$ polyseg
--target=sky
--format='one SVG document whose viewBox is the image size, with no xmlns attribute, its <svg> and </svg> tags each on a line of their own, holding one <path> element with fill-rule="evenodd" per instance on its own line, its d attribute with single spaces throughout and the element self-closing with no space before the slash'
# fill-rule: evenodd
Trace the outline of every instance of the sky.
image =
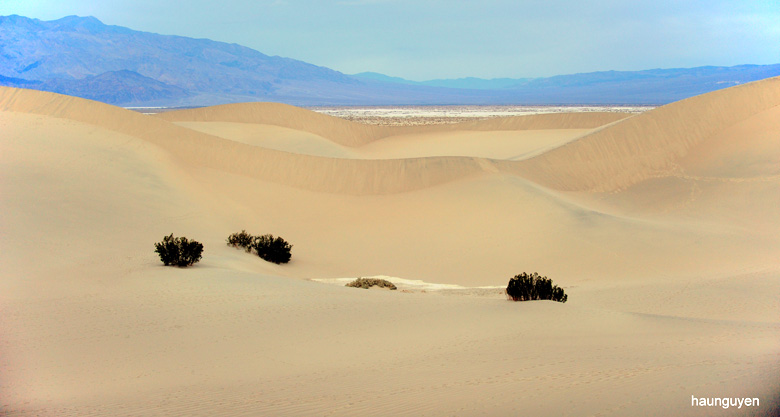
<svg viewBox="0 0 780 417">
<path fill-rule="evenodd" d="M 0 15 L 16 14 L 43 20 L 54 20 L 68 15 L 93 16 L 106 23 L 149 32 L 210 39 L 244 45 L 266 54 L 292 58 L 327 67 L 349 74 L 371 71 L 418 81 L 442 78 L 525 78 L 610 70 L 628 71 L 659 68 L 682 68 L 711 65 L 768 64 L 780 63 L 780 0 L 653 0 L 649 1 L 597 0 L 260 0 L 249 1 L 229 0 L 66 0 L 0 0 Z"/>
</svg>

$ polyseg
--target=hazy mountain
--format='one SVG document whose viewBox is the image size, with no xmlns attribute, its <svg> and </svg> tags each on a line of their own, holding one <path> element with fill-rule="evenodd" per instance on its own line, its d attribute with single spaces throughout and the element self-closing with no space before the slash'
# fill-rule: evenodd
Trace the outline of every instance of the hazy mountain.
<svg viewBox="0 0 780 417">
<path fill-rule="evenodd" d="M 37 86 L 43 84 L 39 81 L 29 80 L 19 78 L 7 77 L 0 75 L 0 85 L 7 86 L 22 88 L 33 88 L 33 89 Z"/>
<path fill-rule="evenodd" d="M 158 105 L 181 106 L 206 105 L 246 101 L 276 101 L 302 105 L 355 104 L 377 104 L 476 103 L 487 99 L 474 92 L 419 86 L 407 86 L 355 78 L 330 69 L 287 58 L 266 55 L 243 46 L 208 40 L 141 32 L 118 26 L 105 25 L 96 18 L 71 16 L 52 21 L 43 21 L 14 15 L 0 18 L 0 77 L 0 85 L 20 86 L 76 95 L 122 105 Z M 134 92 L 125 91 L 132 86 Z"/>
<path fill-rule="evenodd" d="M 737 84 L 780 75 L 780 65 L 724 67 L 623 72 L 610 71 L 535 79 L 485 79 L 469 78 L 416 82 L 374 73 L 364 73 L 352 76 L 297 60 L 264 54 L 243 46 L 208 40 L 141 32 L 118 26 L 105 25 L 96 18 L 71 16 L 52 21 L 42 21 L 14 15 L 0 18 L 0 84 L 69 94 L 120 105 L 181 106 L 209 105 L 245 101 L 275 101 L 301 105 L 480 104 L 661 104 Z"/>
<path fill-rule="evenodd" d="M 184 89 L 163 83 L 128 70 L 108 72 L 94 76 L 89 76 L 82 79 L 62 79 L 56 78 L 43 81 L 34 81 L 0 76 L 0 85 L 35 89 L 60 93 L 89 99 L 117 105 L 141 105 L 145 106 L 162 105 L 188 97 L 192 94 Z"/>
<path fill-rule="evenodd" d="M 389 76 L 384 74 L 373 72 L 364 72 L 360 73 L 351 75 L 357 78 L 368 80 L 384 82 L 391 83 L 395 83 L 411 85 L 420 85 L 420 82 L 413 81 L 398 77 Z"/>
<path fill-rule="evenodd" d="M 509 100 L 507 102 L 537 104 L 663 104 L 723 88 L 780 75 L 780 64 L 772 65 L 744 65 L 729 67 L 708 66 L 704 67 L 676 69 L 658 69 L 639 71 L 609 71 L 556 76 L 543 78 L 512 79 L 508 78 L 492 79 L 469 78 L 434 80 L 419 82 L 372 72 L 367 72 L 353 75 L 360 78 L 403 84 L 486 90 L 501 90 L 491 92 L 496 101 Z"/>
<path fill-rule="evenodd" d="M 41 81 L 53 79 L 71 80 L 118 71 L 127 70 L 160 82 L 192 92 L 218 96 L 242 95 L 258 97 L 299 93 L 307 94 L 310 83 L 349 85 L 359 81 L 333 70 L 286 58 L 268 56 L 246 47 L 203 39 L 197 39 L 140 32 L 116 26 L 105 25 L 95 18 L 71 16 L 48 22 L 16 16 L 0 17 L 0 74 L 10 77 Z M 294 81 L 303 81 L 304 87 L 300 86 Z"/>
<path fill-rule="evenodd" d="M 43 89 L 81 97 L 113 104 L 120 104 L 129 105 L 133 104 L 144 105 L 163 104 L 192 95 L 185 89 L 164 83 L 158 81 L 129 70 L 112 71 L 78 80 L 72 80 L 56 79 L 45 82 Z"/>
<path fill-rule="evenodd" d="M 489 90 L 501 89 L 513 86 L 531 80 L 530 78 L 518 78 L 520 79 L 504 78 L 484 79 L 472 77 L 453 79 L 438 79 L 423 81 L 413 81 L 397 77 L 388 76 L 380 73 L 372 72 L 364 72 L 352 75 L 355 77 L 370 80 L 422 86 L 451 88 L 462 89 Z"/>
<path fill-rule="evenodd" d="M 438 87 L 469 89 L 501 89 L 515 85 L 530 80 L 529 78 L 511 79 L 513 78 L 502 78 L 484 79 L 472 77 L 464 77 L 466 78 L 450 79 L 436 79 L 423 82 L 423 85 Z"/>
<path fill-rule="evenodd" d="M 780 64 L 773 65 L 744 65 L 729 67 L 716 67 L 712 66 L 681 69 L 658 69 L 627 72 L 611 71 L 557 76 L 530 80 L 511 87 L 514 97 L 521 101 L 541 101 L 552 98 L 568 103 L 599 103 L 632 104 L 638 103 L 663 104 L 727 87 L 780 75 Z"/>
</svg>

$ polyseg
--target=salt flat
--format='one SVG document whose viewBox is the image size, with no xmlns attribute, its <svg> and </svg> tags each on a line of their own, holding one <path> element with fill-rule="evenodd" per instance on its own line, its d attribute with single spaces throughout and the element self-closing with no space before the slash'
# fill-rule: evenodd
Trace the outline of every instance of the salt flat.
<svg viewBox="0 0 780 417">
<path fill-rule="evenodd" d="M 565 106 L 559 106 L 549 105 L 545 106 L 491 105 L 475 105 L 413 106 L 331 106 L 309 107 L 313 111 L 357 122 L 369 124 L 399 126 L 438 124 L 445 124 L 500 117 L 522 116 L 540 114 L 565 113 L 606 112 L 634 114 L 652 110 L 655 106 L 598 106 L 594 105 L 582 106 L 569 105 Z"/>
<path fill-rule="evenodd" d="M 762 406 L 726 412 L 742 415 L 770 415 L 777 410 L 780 387 L 780 262 L 780 79 L 775 78 L 706 94 L 638 114 L 586 113 L 521 116 L 434 126 L 368 126 L 276 103 L 249 103 L 144 115 L 99 103 L 44 92 L 0 88 L 0 332 L 0 412 L 5 415 L 718 415 L 723 409 L 691 407 L 691 397 L 760 397 Z M 523 270 L 549 276 L 569 294 L 568 303 L 506 301 L 498 288 Z M 277 266 L 225 245 L 226 235 L 240 230 L 281 235 L 293 245 L 291 263 Z M 171 232 L 199 240 L 205 247 L 203 261 L 187 269 L 163 267 L 151 245 Z M 338 278 L 377 275 L 460 287 L 407 287 L 405 291 L 364 291 L 326 282 Z"/>
</svg>

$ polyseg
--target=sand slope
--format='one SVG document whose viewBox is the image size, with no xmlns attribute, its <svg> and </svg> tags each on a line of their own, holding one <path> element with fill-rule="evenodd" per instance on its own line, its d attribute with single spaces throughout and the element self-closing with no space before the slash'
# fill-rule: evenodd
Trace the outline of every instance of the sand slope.
<svg viewBox="0 0 780 417">
<path fill-rule="evenodd" d="M 146 116 L 94 102 L 35 91 L 0 88 L 0 340 L 0 415 L 111 415 L 715 415 L 724 410 L 691 408 L 690 397 L 761 397 L 762 408 L 724 411 L 740 415 L 772 415 L 778 408 L 780 255 L 780 125 L 778 79 L 771 79 L 682 101 L 641 115 L 560 115 L 497 119 L 457 126 L 396 129 L 361 126 L 283 105 L 251 104 Z M 367 291 L 314 282 L 307 279 L 383 275 L 466 286 L 500 286 L 519 271 L 537 271 L 554 279 L 569 295 L 569 303 L 505 301 L 500 289 Z M 293 244 L 293 262 L 279 267 L 224 245 L 225 236 L 240 229 L 283 236 Z M 151 244 L 171 232 L 200 240 L 206 247 L 203 261 L 189 269 L 163 268 Z M 511 161 L 512 150 L 526 157 Z"/>
<path fill-rule="evenodd" d="M 177 122 L 226 122 L 280 126 L 314 134 L 346 146 L 359 146 L 386 137 L 418 133 L 472 130 L 481 131 L 504 130 L 577 129 L 590 129 L 623 119 L 630 115 L 619 113 L 603 113 L 599 112 L 567 114 L 544 114 L 527 116 L 505 117 L 493 119 L 472 121 L 449 125 L 423 126 L 378 126 L 361 124 L 279 103 L 238 103 L 160 113 L 154 116 L 168 121 Z"/>
<path fill-rule="evenodd" d="M 139 138 L 162 148 L 189 164 L 318 191 L 357 194 L 374 194 L 398 192 L 421 188 L 477 174 L 483 171 L 483 162 L 474 158 L 442 158 L 371 161 L 345 160 L 288 153 L 244 144 L 182 128 L 162 120 L 100 103 L 59 95 L 3 87 L 0 109 L 16 112 L 23 112 L 76 121 Z"/>
<path fill-rule="evenodd" d="M 280 103 L 239 103 L 161 113 L 154 117 L 169 121 L 226 122 L 260 124 L 279 126 L 312 133 L 340 144 L 348 146 L 356 146 L 386 135 L 391 130 L 385 127 L 360 124 L 310 111 Z"/>
<path fill-rule="evenodd" d="M 780 78 L 771 78 L 687 99 L 658 108 L 610 126 L 559 149 L 541 155 L 528 163 L 520 166 L 520 171 L 545 185 L 564 190 L 616 191 L 653 177 L 673 175 L 677 173 L 679 159 L 686 156 L 694 146 L 702 147 L 704 142 L 733 125 L 780 105 Z M 697 153 L 706 152 L 698 148 Z M 771 137 L 762 140 L 771 141 Z"/>
</svg>

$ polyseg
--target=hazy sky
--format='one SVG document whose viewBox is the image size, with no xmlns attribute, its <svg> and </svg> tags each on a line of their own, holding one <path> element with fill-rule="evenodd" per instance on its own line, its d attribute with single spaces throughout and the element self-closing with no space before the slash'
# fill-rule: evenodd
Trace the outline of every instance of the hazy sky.
<svg viewBox="0 0 780 417">
<path fill-rule="evenodd" d="M 632 70 L 713 65 L 761 64 L 780 63 L 780 0 L 662 0 L 640 1 L 599 0 L 333 0 L 190 0 L 185 2 L 168 0 L 0 0 L 0 15 L 18 14 L 45 20 L 57 19 L 68 15 L 94 16 L 106 23 L 152 32 L 210 39 L 241 44 L 268 54 L 294 58 L 348 73 L 373 71 L 415 80 L 472 76 L 484 78 L 507 77 L 532 77 L 604 70 Z"/>
</svg>

